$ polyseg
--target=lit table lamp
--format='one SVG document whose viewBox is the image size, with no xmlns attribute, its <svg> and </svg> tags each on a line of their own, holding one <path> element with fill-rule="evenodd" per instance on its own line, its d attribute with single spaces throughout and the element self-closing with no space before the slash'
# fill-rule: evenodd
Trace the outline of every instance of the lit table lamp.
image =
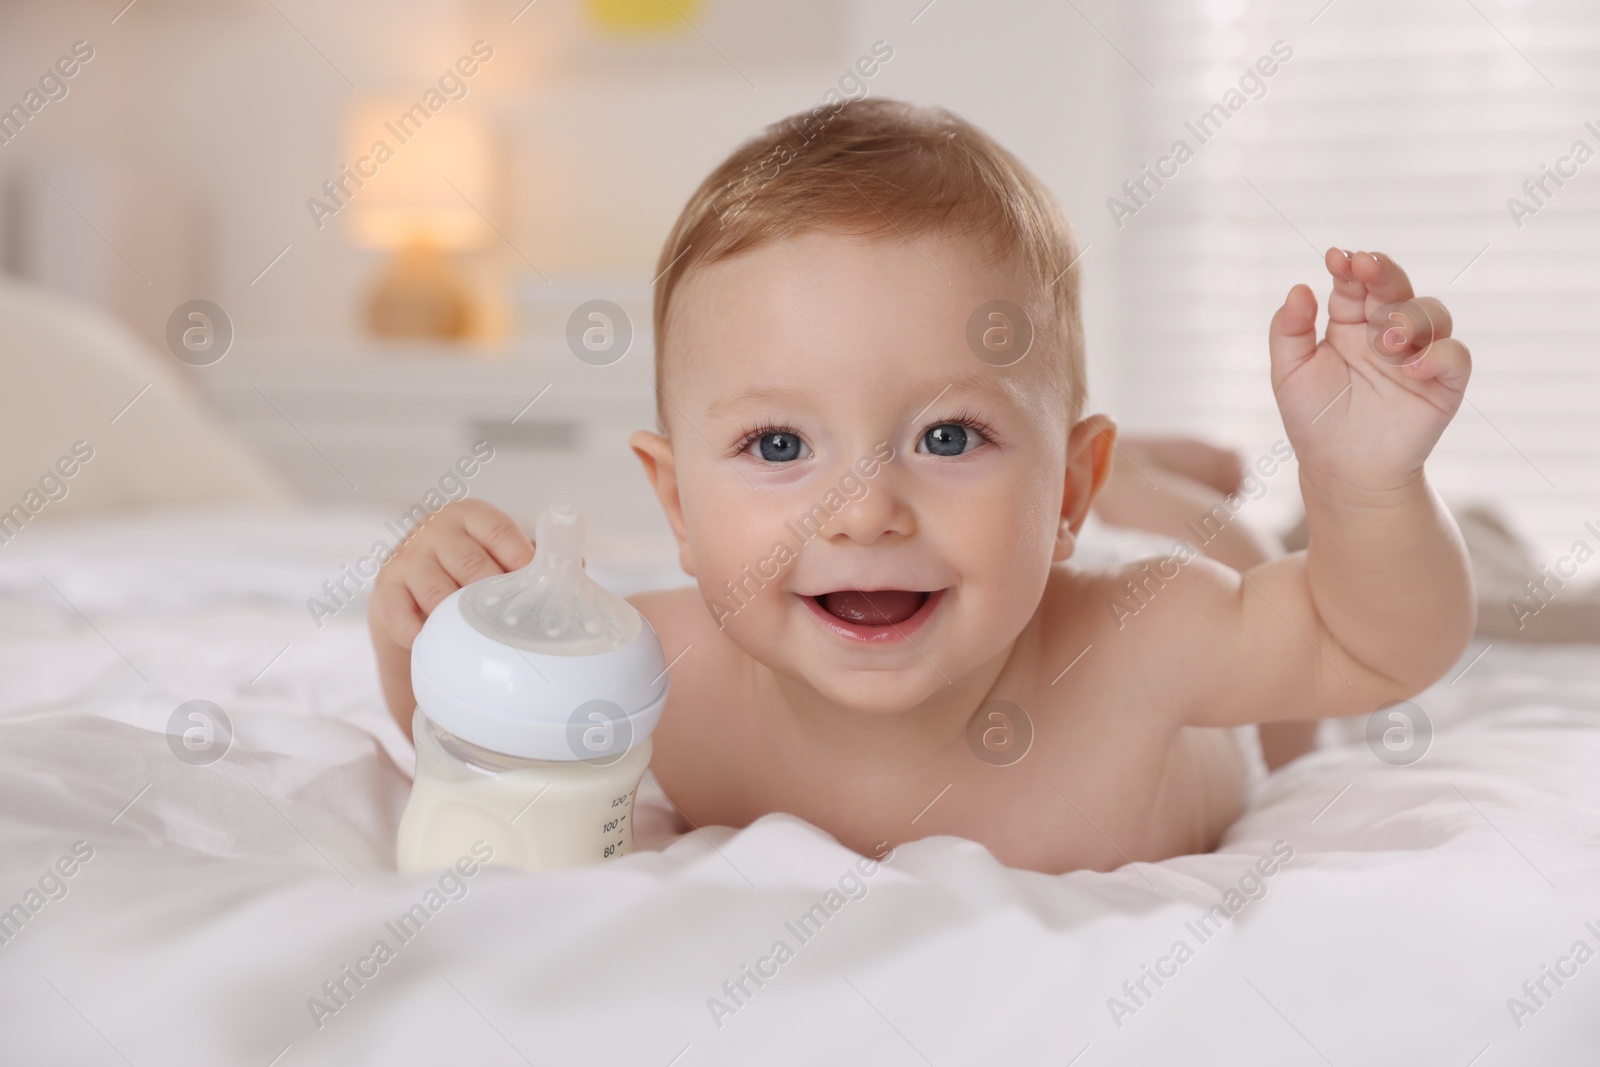
<svg viewBox="0 0 1600 1067">
<path fill-rule="evenodd" d="M 665 32 L 681 32 L 691 27 L 691 20 L 700 14 L 701 0 L 586 0 L 590 15 L 596 24 L 608 31 L 631 34 Z"/>
<path fill-rule="evenodd" d="M 489 131 L 461 102 L 448 100 L 434 112 L 418 99 L 365 97 L 354 106 L 347 122 L 343 159 L 333 192 L 347 193 L 340 210 L 348 235 L 358 245 L 390 251 L 393 256 L 369 298 L 367 314 L 368 327 L 380 337 L 459 339 L 475 334 L 480 302 L 452 257 L 485 246 L 493 234 L 481 211 L 488 212 L 493 193 Z"/>
</svg>

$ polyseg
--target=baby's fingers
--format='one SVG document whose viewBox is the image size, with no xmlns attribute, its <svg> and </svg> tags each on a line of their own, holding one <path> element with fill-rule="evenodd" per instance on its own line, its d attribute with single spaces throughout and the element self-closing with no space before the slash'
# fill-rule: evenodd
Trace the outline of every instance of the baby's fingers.
<svg viewBox="0 0 1600 1067">
<path fill-rule="evenodd" d="M 1453 324 L 1449 311 L 1437 298 L 1423 297 L 1396 303 L 1383 304 L 1374 308 L 1367 322 L 1367 337 L 1373 351 L 1391 363 L 1409 363 L 1436 341 L 1450 336 Z"/>
<path fill-rule="evenodd" d="M 1433 342 L 1420 357 L 1401 365 L 1401 371 L 1408 378 L 1418 381 L 1434 380 L 1457 393 L 1464 392 L 1471 370 L 1471 359 L 1469 350 L 1462 342 L 1453 338 L 1442 338 Z"/>
<path fill-rule="evenodd" d="M 458 589 L 459 585 L 445 570 L 435 557 L 425 557 L 417 560 L 407 570 L 405 576 L 405 587 L 425 615 L 430 615 L 443 600 Z"/>
<path fill-rule="evenodd" d="M 426 616 L 417 605 L 408 588 L 401 582 L 379 582 L 373 591 L 369 614 L 373 624 L 402 648 L 410 649 L 421 630 Z"/>
<path fill-rule="evenodd" d="M 1283 304 L 1273 317 L 1269 329 L 1269 349 L 1275 382 L 1280 380 L 1316 352 L 1317 342 L 1315 330 L 1317 302 L 1309 287 L 1298 283 L 1288 293 Z"/>
<path fill-rule="evenodd" d="M 508 571 L 521 568 L 530 562 L 534 554 L 532 542 L 511 517 L 493 506 L 474 501 L 461 503 L 466 533 L 486 549 L 501 569 Z"/>
<path fill-rule="evenodd" d="M 1324 261 L 1334 283 L 1328 301 L 1329 324 L 1361 321 L 1365 316 L 1367 286 L 1355 276 L 1350 255 L 1338 248 L 1329 248 L 1325 254 Z"/>
<path fill-rule="evenodd" d="M 473 582 L 505 572 L 505 568 L 488 553 L 482 543 L 465 534 L 452 534 L 441 541 L 435 551 L 439 563 L 450 578 L 463 587 Z"/>
<path fill-rule="evenodd" d="M 1414 288 L 1405 271 L 1386 254 L 1378 252 L 1357 252 L 1350 257 L 1349 266 L 1356 278 L 1366 287 L 1368 295 L 1380 303 L 1400 302 L 1410 300 L 1414 297 Z"/>
<path fill-rule="evenodd" d="M 1362 323 L 1368 320 L 1368 300 L 1380 304 L 1396 304 L 1413 299 L 1414 290 L 1406 273 L 1387 254 L 1361 251 L 1348 255 L 1334 247 L 1325 254 L 1325 263 L 1334 280 L 1334 288 L 1329 300 L 1329 323 L 1350 324 Z"/>
</svg>

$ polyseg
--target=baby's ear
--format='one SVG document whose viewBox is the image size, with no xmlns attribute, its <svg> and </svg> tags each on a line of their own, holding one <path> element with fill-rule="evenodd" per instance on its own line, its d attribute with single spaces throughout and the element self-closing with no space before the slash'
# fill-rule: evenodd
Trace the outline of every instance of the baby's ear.
<svg viewBox="0 0 1600 1067">
<path fill-rule="evenodd" d="M 1063 500 L 1053 560 L 1059 562 L 1070 557 L 1075 547 L 1075 537 L 1111 472 L 1117 428 L 1110 416 L 1096 414 L 1079 421 L 1069 433 Z"/>
<path fill-rule="evenodd" d="M 642 463 L 679 545 L 681 567 L 688 575 L 695 576 L 693 563 L 687 542 L 681 502 L 679 495 L 673 446 L 669 438 L 651 431 L 640 430 L 632 434 L 629 440 L 630 446 Z"/>
</svg>

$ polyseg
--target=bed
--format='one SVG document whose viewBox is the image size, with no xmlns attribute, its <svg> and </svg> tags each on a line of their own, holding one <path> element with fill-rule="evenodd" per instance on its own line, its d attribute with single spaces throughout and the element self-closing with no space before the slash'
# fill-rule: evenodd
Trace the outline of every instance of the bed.
<svg viewBox="0 0 1600 1067">
<path fill-rule="evenodd" d="M 1415 699 L 1434 727 L 1426 756 L 1405 766 L 1376 756 L 1362 718 L 1323 725 L 1323 747 L 1268 778 L 1216 853 L 1056 877 L 1004 868 L 979 844 L 943 835 L 906 845 L 873 864 L 794 816 L 771 815 L 746 828 L 682 829 L 659 790 L 642 793 L 638 851 L 594 868 L 538 876 L 487 867 L 459 877 L 396 875 L 392 846 L 414 756 L 381 704 L 360 599 L 316 621 L 305 602 L 376 538 L 381 513 L 231 507 L 172 509 L 31 527 L 0 551 L 0 1064 L 292 1066 L 306 1064 L 1050 1064 L 1600 1064 L 1600 745 L 1600 655 L 1592 644 L 1476 642 L 1446 679 Z M 223 708 L 229 728 L 215 760 L 184 748 L 185 706 L 196 700 Z M 595 572 L 624 593 L 662 579 L 623 558 L 594 560 Z M 1104 527 L 1087 540 L 1102 553 L 1136 550 Z"/>
</svg>

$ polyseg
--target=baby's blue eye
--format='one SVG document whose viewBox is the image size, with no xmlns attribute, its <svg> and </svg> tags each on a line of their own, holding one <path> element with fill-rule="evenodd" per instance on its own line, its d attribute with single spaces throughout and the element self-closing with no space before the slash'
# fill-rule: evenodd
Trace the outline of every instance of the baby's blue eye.
<svg viewBox="0 0 1600 1067">
<path fill-rule="evenodd" d="M 786 463 L 802 458 L 805 450 L 803 443 L 796 434 L 781 431 L 763 434 L 758 441 L 759 454 L 763 460 L 776 463 Z"/>
<path fill-rule="evenodd" d="M 976 435 L 969 433 L 966 427 L 956 423 L 943 423 L 931 427 L 923 434 L 918 450 L 940 456 L 959 456 L 969 450 L 969 444 L 976 444 Z"/>
</svg>

